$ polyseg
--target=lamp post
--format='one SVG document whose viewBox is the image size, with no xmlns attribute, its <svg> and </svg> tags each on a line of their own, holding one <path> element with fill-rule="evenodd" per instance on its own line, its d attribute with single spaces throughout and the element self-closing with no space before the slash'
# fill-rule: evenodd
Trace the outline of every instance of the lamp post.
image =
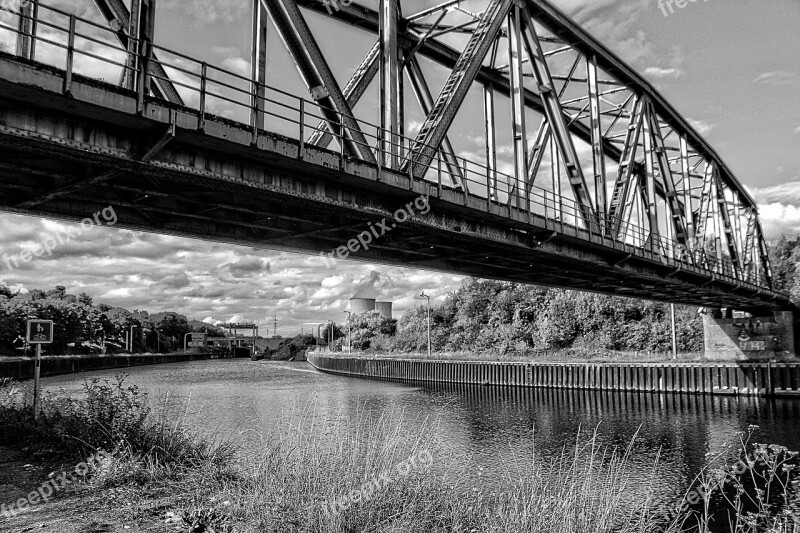
<svg viewBox="0 0 800 533">
<path fill-rule="evenodd" d="M 431 333 L 430 312 L 430 296 L 426 295 L 423 291 L 420 295 L 421 298 L 425 298 L 427 301 L 427 344 L 428 358 L 431 358 Z"/>
<path fill-rule="evenodd" d="M 348 354 L 352 354 L 352 347 L 351 326 L 351 312 L 346 310 L 342 311 L 348 315 L 347 321 L 348 329 Z"/>
</svg>

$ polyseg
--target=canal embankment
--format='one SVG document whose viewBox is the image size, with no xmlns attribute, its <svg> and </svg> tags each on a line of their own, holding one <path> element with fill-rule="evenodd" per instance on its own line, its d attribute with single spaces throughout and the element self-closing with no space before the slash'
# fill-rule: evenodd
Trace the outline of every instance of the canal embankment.
<svg viewBox="0 0 800 533">
<path fill-rule="evenodd" d="M 231 358 L 231 355 L 215 353 L 193 353 L 152 354 L 71 356 L 43 356 L 41 362 L 41 373 L 43 377 L 99 370 L 184 362 Z M 0 361 L 0 377 L 4 377 L 19 380 L 32 379 L 34 375 L 35 359 L 26 357 L 2 357 Z"/>
<path fill-rule="evenodd" d="M 769 396 L 800 396 L 800 363 L 573 363 L 501 362 L 405 359 L 390 359 L 383 357 L 338 356 L 327 353 L 308 352 L 308 361 L 320 371 L 336 374 L 373 379 L 412 382 L 431 382 L 493 386 L 670 393 Z"/>
</svg>

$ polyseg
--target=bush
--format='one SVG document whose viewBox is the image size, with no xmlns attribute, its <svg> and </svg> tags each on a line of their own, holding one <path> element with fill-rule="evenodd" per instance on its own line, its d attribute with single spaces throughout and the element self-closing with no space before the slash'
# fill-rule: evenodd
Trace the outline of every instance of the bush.
<svg viewBox="0 0 800 533">
<path fill-rule="evenodd" d="M 92 379 L 84 383 L 82 398 L 58 398 L 43 396 L 39 419 L 35 419 L 32 404 L 23 392 L 10 381 L 0 385 L 0 444 L 33 444 L 34 451 L 41 456 L 76 462 L 81 461 L 101 449 L 115 458 L 114 481 L 119 482 L 134 480 L 140 482 L 160 476 L 173 477 L 202 465 L 225 469 L 232 456 L 233 448 L 229 443 L 221 445 L 199 436 L 178 423 L 153 416 L 145 395 L 135 385 L 125 386 L 125 376 L 117 376 L 114 381 Z"/>
</svg>

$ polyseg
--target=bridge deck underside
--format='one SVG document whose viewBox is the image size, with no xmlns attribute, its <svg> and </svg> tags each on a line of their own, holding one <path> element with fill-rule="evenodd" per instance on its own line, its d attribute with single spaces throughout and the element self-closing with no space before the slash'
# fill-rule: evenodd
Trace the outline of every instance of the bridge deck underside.
<svg viewBox="0 0 800 533">
<path fill-rule="evenodd" d="M 430 196 L 430 212 L 421 215 L 419 206 L 412 220 L 400 223 L 349 258 L 481 277 L 695 305 L 755 309 L 786 307 L 784 294 L 731 279 L 563 224 L 428 182 L 358 161 L 343 159 L 337 153 L 309 146 L 300 149 L 298 141 L 263 132 L 253 146 L 251 132 L 243 125 L 208 116 L 202 130 L 196 111 L 152 100 L 138 116 L 134 93 L 80 77 L 72 81 L 71 96 L 62 95 L 63 73 L 9 56 L 0 57 L 0 207 L 11 212 L 79 220 L 111 204 L 116 209 L 119 227 L 312 254 L 329 253 L 386 218 L 391 228 L 393 213 L 421 195 Z"/>
</svg>

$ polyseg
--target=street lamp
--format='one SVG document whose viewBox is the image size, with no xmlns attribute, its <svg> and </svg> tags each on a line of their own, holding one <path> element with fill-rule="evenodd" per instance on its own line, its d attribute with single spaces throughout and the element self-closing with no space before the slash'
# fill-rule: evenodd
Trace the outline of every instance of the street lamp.
<svg viewBox="0 0 800 533">
<path fill-rule="evenodd" d="M 348 354 L 352 354 L 352 347 L 351 326 L 351 312 L 346 310 L 342 311 L 348 315 L 347 321 L 348 327 Z"/>
<path fill-rule="evenodd" d="M 428 358 L 431 358 L 431 333 L 430 310 L 430 296 L 426 295 L 423 291 L 420 295 L 421 298 L 425 298 L 427 301 L 427 340 Z"/>
</svg>

